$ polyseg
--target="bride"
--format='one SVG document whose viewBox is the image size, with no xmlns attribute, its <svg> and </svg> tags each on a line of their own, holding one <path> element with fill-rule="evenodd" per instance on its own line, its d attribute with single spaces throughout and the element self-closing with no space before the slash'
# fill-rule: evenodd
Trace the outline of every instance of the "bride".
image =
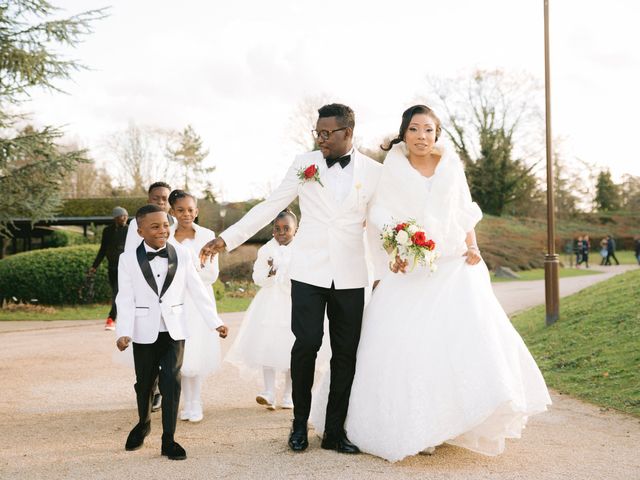
<svg viewBox="0 0 640 480">
<path fill-rule="evenodd" d="M 472 200 L 460 160 L 450 148 L 441 147 L 437 141 L 441 132 L 440 121 L 430 108 L 417 104 L 404 112 L 398 137 L 390 142 L 381 180 L 371 206 L 367 227 L 380 231 L 384 225 L 415 219 L 435 242 L 439 255 L 436 272 L 429 274 L 429 269 L 398 258 L 386 270 L 365 311 L 354 380 L 345 428 L 350 439 L 364 451 L 391 461 L 397 461 L 447 442 L 488 456 L 503 453 L 506 438 L 519 438 L 529 416 L 544 411 L 551 402 L 544 380 L 535 362 L 494 295 L 488 271 L 476 243 L 474 228 L 483 214 Z M 323 395 L 316 395 L 311 421 L 320 433 L 324 426 Z"/>
</svg>

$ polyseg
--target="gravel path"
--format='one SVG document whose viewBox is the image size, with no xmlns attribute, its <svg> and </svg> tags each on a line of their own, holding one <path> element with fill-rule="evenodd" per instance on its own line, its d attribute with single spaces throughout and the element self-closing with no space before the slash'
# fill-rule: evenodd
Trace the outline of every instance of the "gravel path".
<svg viewBox="0 0 640 480">
<path fill-rule="evenodd" d="M 255 385 L 240 378 L 233 368 L 226 366 L 206 382 L 203 394 L 206 418 L 199 424 L 179 423 L 177 438 L 186 448 L 189 458 L 183 462 L 172 462 L 160 456 L 160 413 L 153 414 L 152 431 L 143 448 L 136 452 L 124 452 L 125 437 L 136 419 L 132 370 L 113 364 L 114 334 L 102 330 L 102 321 L 58 322 L 0 322 L 0 469 L 1 479 L 101 479 L 214 478 L 401 479 L 408 478 L 456 480 L 503 479 L 640 479 L 640 419 L 601 408 L 555 393 L 550 412 L 534 417 L 519 441 L 508 441 L 506 452 L 498 457 L 484 457 L 456 447 L 443 446 L 432 456 L 415 456 L 394 465 L 368 455 L 348 456 L 321 450 L 318 438 L 312 438 L 309 450 L 301 455 L 289 452 L 286 445 L 291 411 L 268 411 L 254 403 Z M 507 310 L 512 312 L 543 301 L 544 293 L 541 281 L 495 284 L 496 293 Z M 612 267 L 607 274 L 561 280 L 561 292 L 567 294 L 620 272 L 625 268 Z M 235 334 L 238 329 L 242 314 L 228 314 L 223 316 Z M 225 344 L 226 349 L 234 339 L 232 334 Z"/>
</svg>

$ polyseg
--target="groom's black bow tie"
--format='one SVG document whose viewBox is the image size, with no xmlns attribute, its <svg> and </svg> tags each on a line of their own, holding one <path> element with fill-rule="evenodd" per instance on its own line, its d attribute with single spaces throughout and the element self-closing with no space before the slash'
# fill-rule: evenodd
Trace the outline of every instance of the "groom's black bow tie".
<svg viewBox="0 0 640 480">
<path fill-rule="evenodd" d="M 342 168 L 345 168 L 349 163 L 351 159 L 351 158 L 350 154 L 348 154 L 343 156 L 336 159 L 331 159 L 327 158 L 326 161 L 328 168 L 330 168 L 337 163 L 339 163 Z"/>
<path fill-rule="evenodd" d="M 163 249 L 156 252 L 154 252 L 147 251 L 146 254 L 148 261 L 152 261 L 155 257 L 168 258 L 168 253 L 166 248 Z"/>
</svg>

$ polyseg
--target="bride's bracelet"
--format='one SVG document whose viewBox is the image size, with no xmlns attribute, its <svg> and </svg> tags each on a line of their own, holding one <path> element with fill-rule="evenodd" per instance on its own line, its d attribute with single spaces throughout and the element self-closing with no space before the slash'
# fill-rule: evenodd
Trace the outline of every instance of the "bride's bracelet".
<svg viewBox="0 0 640 480">
<path fill-rule="evenodd" d="M 469 245 L 468 244 L 467 249 L 470 250 L 472 249 L 477 251 L 478 252 L 480 251 L 477 245 L 473 244 L 475 245 Z"/>
</svg>

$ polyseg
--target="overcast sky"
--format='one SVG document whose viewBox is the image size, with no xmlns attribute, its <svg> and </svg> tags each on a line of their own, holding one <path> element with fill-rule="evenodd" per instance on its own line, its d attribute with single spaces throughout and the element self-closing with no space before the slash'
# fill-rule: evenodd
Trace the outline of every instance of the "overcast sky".
<svg viewBox="0 0 640 480">
<path fill-rule="evenodd" d="M 372 146 L 387 134 L 397 131 L 402 111 L 418 97 L 430 95 L 426 75 L 448 77 L 471 72 L 475 67 L 529 73 L 543 80 L 543 0 L 359 1 L 247 0 L 243 1 L 53 0 L 69 14 L 110 5 L 110 17 L 95 23 L 95 32 L 70 54 L 93 69 L 73 75 L 73 81 L 61 85 L 69 94 L 36 93 L 28 106 L 37 124 L 63 125 L 69 137 L 90 148 L 97 161 L 115 175 L 114 163 L 104 144 L 110 133 L 125 129 L 129 123 L 179 129 L 191 123 L 211 152 L 209 162 L 217 167 L 213 179 L 227 201 L 247 199 L 278 183 L 300 147 L 290 140 L 291 118 L 296 106 L 308 96 L 323 95 L 351 106 L 357 114 L 356 134 L 364 146 Z M 564 137 L 563 149 L 567 159 L 578 158 L 609 168 L 618 180 L 623 173 L 640 174 L 636 120 L 640 109 L 640 28 L 640 3 L 633 0 L 551 0 L 553 134 Z"/>
</svg>

